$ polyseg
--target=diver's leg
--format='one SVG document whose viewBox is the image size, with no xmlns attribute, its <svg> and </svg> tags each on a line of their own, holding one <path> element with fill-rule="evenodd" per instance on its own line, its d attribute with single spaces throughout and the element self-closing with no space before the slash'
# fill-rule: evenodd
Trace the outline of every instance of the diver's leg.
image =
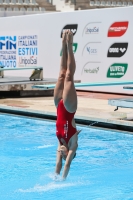
<svg viewBox="0 0 133 200">
<path fill-rule="evenodd" d="M 57 107 L 59 102 L 62 98 L 64 86 L 64 82 L 67 68 L 67 53 L 66 38 L 67 32 L 65 31 L 62 37 L 62 54 L 60 68 L 59 76 L 54 90 L 54 98 L 55 106 Z"/>
<path fill-rule="evenodd" d="M 67 52 L 68 56 L 67 61 L 67 68 L 64 84 L 63 96 L 63 100 L 65 107 L 67 110 L 68 111 L 72 113 L 76 111 L 77 107 L 77 96 L 74 84 L 74 75 L 76 67 L 75 60 L 72 47 L 73 41 L 73 36 L 72 32 L 69 31 L 67 35 Z"/>
</svg>

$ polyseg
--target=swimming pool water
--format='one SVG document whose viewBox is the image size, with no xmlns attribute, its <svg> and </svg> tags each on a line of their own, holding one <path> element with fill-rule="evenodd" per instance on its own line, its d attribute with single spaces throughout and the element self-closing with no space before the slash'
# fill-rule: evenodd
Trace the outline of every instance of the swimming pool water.
<svg viewBox="0 0 133 200">
<path fill-rule="evenodd" d="M 133 200 L 133 135 L 119 132 L 101 130 L 78 126 L 78 129 L 82 129 L 82 131 L 79 135 L 79 146 L 77 151 L 77 155 L 72 164 L 69 175 L 65 181 L 60 180 L 56 181 L 54 179 L 54 174 L 56 157 L 57 141 L 55 134 L 55 122 L 41 120 L 1 114 L 0 117 L 0 200 L 64 200 Z"/>
</svg>

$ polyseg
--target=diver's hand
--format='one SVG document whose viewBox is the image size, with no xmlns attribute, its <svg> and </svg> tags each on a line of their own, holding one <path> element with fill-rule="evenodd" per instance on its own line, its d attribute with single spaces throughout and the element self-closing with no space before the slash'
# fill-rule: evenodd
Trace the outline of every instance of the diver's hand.
<svg viewBox="0 0 133 200">
<path fill-rule="evenodd" d="M 60 175 L 59 174 L 55 174 L 54 177 L 54 181 L 62 181 L 62 179 Z"/>
</svg>

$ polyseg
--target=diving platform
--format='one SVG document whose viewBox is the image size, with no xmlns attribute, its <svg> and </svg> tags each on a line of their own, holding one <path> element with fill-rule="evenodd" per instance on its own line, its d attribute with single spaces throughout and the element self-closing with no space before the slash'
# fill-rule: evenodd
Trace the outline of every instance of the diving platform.
<svg viewBox="0 0 133 200">
<path fill-rule="evenodd" d="M 108 101 L 108 105 L 115 106 L 116 106 L 116 109 L 114 111 L 118 110 L 119 107 L 124 108 L 133 108 L 133 98 L 118 98 L 116 99 L 109 99 Z"/>
<path fill-rule="evenodd" d="M 10 92 L 11 93 L 16 94 L 14 93 L 19 93 L 19 96 L 23 97 L 30 96 L 53 96 L 53 89 L 52 89 L 48 91 L 41 91 L 38 89 L 33 89 L 33 86 L 37 84 L 44 84 L 42 85 L 49 84 L 55 84 L 57 81 L 57 79 L 51 78 L 43 78 L 43 80 L 29 80 L 29 77 L 11 77 L 5 76 L 4 78 L 0 78 L 0 93 L 1 95 L 6 93 L 6 94 Z"/>
<path fill-rule="evenodd" d="M 124 85 L 133 85 L 133 80 L 128 80 L 130 81 L 120 81 L 104 82 L 94 82 L 88 83 L 90 82 L 82 83 L 74 83 L 76 89 L 77 88 L 82 87 L 86 87 L 103 86 L 107 86 Z M 116 106 L 116 109 L 114 111 L 118 110 L 119 107 L 126 108 L 133 108 L 133 98 L 125 98 L 123 99 L 110 99 L 108 100 L 108 104 L 112 106 Z M 34 85 L 33 88 L 37 88 L 41 90 L 47 90 L 55 88 L 55 84 L 50 84 L 52 85 Z M 133 87 L 132 86 L 128 87 L 129 86 L 124 86 L 123 89 L 133 89 Z"/>
<path fill-rule="evenodd" d="M 35 87 L 37 85 L 44 85 L 42 86 L 54 84 L 55 85 L 57 81 L 57 79 L 51 78 L 44 78 L 41 80 L 29 80 L 29 77 L 13 77 L 5 76 L 4 78 L 0 78 L 0 93 L 1 95 L 6 93 L 6 94 L 10 92 L 11 94 L 12 92 L 14 96 L 17 93 L 19 93 L 19 96 L 23 97 L 30 96 L 53 96 L 54 89 L 52 88 L 46 91 L 46 90 L 43 91 Z M 79 83 L 81 81 L 79 80 L 75 80 L 75 83 Z"/>
</svg>

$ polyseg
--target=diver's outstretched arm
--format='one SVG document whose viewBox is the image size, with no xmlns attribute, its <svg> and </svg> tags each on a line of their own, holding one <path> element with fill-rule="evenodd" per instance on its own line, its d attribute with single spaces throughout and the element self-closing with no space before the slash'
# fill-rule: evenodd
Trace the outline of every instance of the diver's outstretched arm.
<svg viewBox="0 0 133 200">
<path fill-rule="evenodd" d="M 75 144 L 71 150 L 70 148 L 66 159 L 66 160 L 64 168 L 63 175 L 62 176 L 63 180 L 66 179 L 67 175 L 68 175 L 71 163 L 76 152 L 78 146 L 75 142 Z"/>
<path fill-rule="evenodd" d="M 62 168 L 62 157 L 60 153 L 60 143 L 58 143 L 57 154 L 56 161 L 56 165 L 55 172 L 56 174 L 60 174 L 60 172 Z"/>
</svg>

